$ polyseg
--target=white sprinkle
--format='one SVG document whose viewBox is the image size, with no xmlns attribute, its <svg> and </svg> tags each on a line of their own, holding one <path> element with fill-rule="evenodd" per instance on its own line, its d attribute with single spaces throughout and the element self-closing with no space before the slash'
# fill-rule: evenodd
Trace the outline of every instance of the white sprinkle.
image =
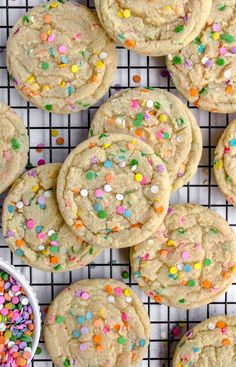
<svg viewBox="0 0 236 367">
<path fill-rule="evenodd" d="M 46 248 L 42 245 L 39 245 L 38 248 L 41 252 L 42 251 Z"/>
<path fill-rule="evenodd" d="M 154 104 L 152 100 L 148 100 L 146 103 L 146 106 L 150 108 L 153 107 L 153 103 Z"/>
<path fill-rule="evenodd" d="M 116 198 L 118 201 L 122 201 L 124 198 L 125 197 L 121 194 L 117 194 L 116 197 Z"/>
<path fill-rule="evenodd" d="M 155 194 L 159 191 L 159 189 L 157 185 L 153 185 L 151 188 L 151 192 Z"/>
<path fill-rule="evenodd" d="M 119 163 L 119 167 L 122 168 L 124 168 L 126 165 L 125 161 L 123 161 Z"/>
<path fill-rule="evenodd" d="M 154 244 L 154 240 L 150 239 L 148 239 L 147 242 L 148 245 L 153 245 Z"/>
<path fill-rule="evenodd" d="M 115 120 L 116 124 L 121 125 L 123 125 L 121 126 L 125 128 L 126 123 L 125 119 L 118 118 Z"/>
<path fill-rule="evenodd" d="M 104 187 L 104 191 L 107 192 L 111 192 L 112 191 L 112 187 L 108 184 L 107 183 Z"/>
<path fill-rule="evenodd" d="M 51 191 L 45 191 L 43 194 L 44 197 L 50 197 L 51 195 Z"/>
<path fill-rule="evenodd" d="M 0 305 L 0 310 L 2 310 L 3 306 L 3 304 Z"/>
<path fill-rule="evenodd" d="M 209 59 L 205 56 L 206 57 L 203 57 L 201 61 L 203 65 L 204 64 L 205 66 L 205 64 L 208 60 Z"/>
<path fill-rule="evenodd" d="M 208 324 L 208 329 L 211 330 L 215 330 L 215 325 L 211 323 Z"/>
<path fill-rule="evenodd" d="M 184 264 L 180 263 L 182 264 L 178 264 L 177 267 L 177 269 L 181 271 L 182 270 L 184 269 Z"/>
<path fill-rule="evenodd" d="M 29 301 L 27 297 L 22 297 L 21 300 L 21 304 L 24 305 L 28 305 L 29 303 Z"/>
<path fill-rule="evenodd" d="M 80 195 L 83 197 L 87 197 L 88 195 L 88 191 L 86 189 L 82 189 L 80 192 Z"/>
<path fill-rule="evenodd" d="M 172 60 L 173 58 L 172 54 L 168 54 L 168 56 L 167 56 L 169 60 Z"/>
<path fill-rule="evenodd" d="M 8 347 L 13 347 L 11 346 L 15 345 L 15 342 L 11 341 L 8 342 Z"/>
<path fill-rule="evenodd" d="M 102 60 L 106 58 L 108 57 L 106 56 L 108 56 L 106 52 L 101 52 L 99 55 L 100 59 Z"/>
<path fill-rule="evenodd" d="M 48 234 L 49 238 L 50 237 L 54 234 L 55 234 L 55 231 L 53 230 L 49 230 L 47 234 Z"/>
<path fill-rule="evenodd" d="M 16 203 L 16 207 L 19 208 L 19 209 L 23 207 L 24 205 L 22 201 L 20 201 Z"/>
<path fill-rule="evenodd" d="M 227 79 L 231 78 L 231 70 L 226 70 L 224 73 L 224 77 Z"/>
<path fill-rule="evenodd" d="M 15 293 L 11 290 L 8 292 L 11 297 L 13 297 Z"/>
<path fill-rule="evenodd" d="M 107 297 L 108 304 L 109 303 L 114 303 L 115 302 L 115 298 L 111 295 Z"/>
<path fill-rule="evenodd" d="M 127 303 L 131 303 L 132 301 L 132 297 L 125 297 L 125 299 Z"/>
<path fill-rule="evenodd" d="M 6 325 L 4 323 L 0 323 L 0 330 L 1 332 L 6 330 Z"/>
<path fill-rule="evenodd" d="M 137 169 L 137 165 L 133 165 L 132 167 L 132 171 L 135 171 Z"/>
<path fill-rule="evenodd" d="M 182 142 L 182 138 L 177 136 L 176 139 L 178 143 Z"/>
<path fill-rule="evenodd" d="M 29 347 L 25 347 L 24 350 L 26 352 L 27 352 L 31 353 L 32 351 L 33 350 Z"/>
</svg>

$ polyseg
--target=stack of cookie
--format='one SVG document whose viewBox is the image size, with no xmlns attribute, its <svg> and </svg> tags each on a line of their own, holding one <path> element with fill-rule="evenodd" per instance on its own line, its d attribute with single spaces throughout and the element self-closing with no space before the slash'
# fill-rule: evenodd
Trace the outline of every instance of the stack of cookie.
<svg viewBox="0 0 236 367">
<path fill-rule="evenodd" d="M 169 205 L 171 194 L 190 181 L 196 172 L 202 153 L 202 137 L 197 121 L 185 104 L 172 94 L 163 90 L 143 87 L 123 90 L 106 101 L 98 110 L 93 119 L 88 138 L 72 151 L 63 164 L 53 163 L 31 169 L 18 179 L 25 165 L 28 148 L 27 135 L 22 123 L 7 106 L 0 104 L 2 124 L 1 138 L 3 142 L 0 185 L 1 192 L 12 186 L 4 202 L 3 215 L 3 232 L 10 249 L 29 265 L 44 271 L 57 272 L 74 270 L 85 266 L 95 259 L 104 249 L 131 247 L 130 259 L 134 278 L 147 295 L 157 302 L 170 306 L 189 309 L 210 303 L 224 293 L 232 283 L 236 272 L 236 236 L 224 219 L 214 212 L 195 204 Z M 232 56 L 236 53 L 234 21 L 231 17 L 230 7 L 218 1 L 203 0 L 166 2 L 152 1 L 119 1 L 95 0 L 98 17 L 87 8 L 76 3 L 58 0 L 34 8 L 18 21 L 12 31 L 7 44 L 7 64 L 11 79 L 21 96 L 38 107 L 50 112 L 65 114 L 81 111 L 96 103 L 107 91 L 112 82 L 116 68 L 115 46 L 109 37 L 136 53 L 152 56 L 168 55 L 167 65 L 177 86 L 187 99 L 198 107 L 214 112 L 236 112 L 235 99 L 234 60 Z M 45 325 L 45 339 L 51 357 L 57 366 L 64 367 L 87 365 L 119 367 L 125 364 L 136 366 L 147 350 L 150 333 L 148 315 L 136 294 L 125 284 L 109 279 L 80 281 L 63 291 L 50 306 Z M 236 322 L 223 316 L 197 328 L 180 345 L 174 359 L 174 366 L 183 367 L 198 364 L 201 339 L 198 335 L 204 332 L 212 347 L 219 343 L 225 347 L 230 345 Z M 231 203 L 236 203 L 236 178 L 234 174 L 236 138 L 236 124 L 234 121 L 223 135 L 216 150 L 215 171 L 219 186 Z"/>
</svg>

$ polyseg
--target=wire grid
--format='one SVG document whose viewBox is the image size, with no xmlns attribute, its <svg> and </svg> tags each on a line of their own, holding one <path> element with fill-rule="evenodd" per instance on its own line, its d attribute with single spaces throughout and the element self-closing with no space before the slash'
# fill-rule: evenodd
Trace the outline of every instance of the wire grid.
<svg viewBox="0 0 236 367">
<path fill-rule="evenodd" d="M 190 311 L 182 311 L 154 303 L 139 288 L 131 276 L 128 250 L 113 250 L 107 249 L 97 258 L 95 262 L 80 270 L 66 273 L 58 273 L 54 274 L 42 272 L 22 264 L 20 260 L 12 254 L 5 243 L 1 233 L 0 242 L 0 255 L 21 270 L 30 282 L 38 296 L 43 317 L 46 308 L 59 291 L 76 280 L 87 278 L 112 277 L 128 283 L 138 294 L 142 300 L 149 314 L 151 323 L 151 338 L 148 353 L 140 366 L 145 367 L 170 367 L 173 351 L 178 340 L 185 331 L 201 321 L 212 315 L 225 313 L 236 314 L 236 301 L 235 282 L 226 295 L 210 305 Z M 86 138 L 91 119 L 99 104 L 86 111 L 68 116 L 53 115 L 39 110 L 22 99 L 10 83 L 6 67 L 6 57 L 5 50 L 6 40 L 13 25 L 27 10 L 41 2 L 40 0 L 0 0 L 0 99 L 14 108 L 24 121 L 28 131 L 30 142 L 29 162 L 35 165 L 44 162 L 63 162 L 72 148 Z M 234 229 L 236 225 L 236 210 L 229 205 L 219 191 L 214 179 L 212 164 L 215 146 L 222 132 L 234 116 L 212 114 L 205 111 L 201 111 L 187 104 L 199 122 L 203 136 L 204 146 L 202 159 L 197 173 L 188 185 L 180 189 L 172 198 L 172 203 L 181 202 L 195 202 L 211 208 L 226 218 Z M 118 90 L 130 87 L 145 86 L 158 87 L 170 91 L 186 102 L 173 85 L 166 71 L 164 58 L 152 58 L 139 56 L 118 46 L 118 68 L 115 80 L 104 100 Z M 32 363 L 32 367 L 52 367 L 53 365 L 44 347 L 43 336 L 41 337 L 39 345 L 42 349 L 42 354 L 36 355 Z M 58 145 L 52 134 L 52 130 L 58 130 L 60 136 L 64 138 L 64 145 Z M 78 1 L 94 9 L 93 1 L 87 0 Z M 141 75 L 141 83 L 136 83 L 132 80 L 134 75 Z M 177 338 L 173 336 L 173 331 L 177 326 L 181 333 Z M 125 280 L 121 277 L 123 271 L 128 271 L 130 277 Z M 39 149 L 37 145 L 41 143 L 45 145 Z"/>
</svg>

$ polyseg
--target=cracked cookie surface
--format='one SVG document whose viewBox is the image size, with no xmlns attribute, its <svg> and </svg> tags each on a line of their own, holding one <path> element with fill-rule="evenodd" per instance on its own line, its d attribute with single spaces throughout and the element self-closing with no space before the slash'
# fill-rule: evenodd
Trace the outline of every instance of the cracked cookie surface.
<svg viewBox="0 0 236 367">
<path fill-rule="evenodd" d="M 161 159 L 157 157 L 150 146 L 136 138 L 125 134 L 104 134 L 90 138 L 76 147 L 70 154 L 63 165 L 58 178 L 57 195 L 60 210 L 66 222 L 77 235 L 89 243 L 105 247 L 118 248 L 132 246 L 149 237 L 161 223 L 167 210 L 170 196 L 170 186 L 168 173 Z"/>
<path fill-rule="evenodd" d="M 78 281 L 62 291 L 54 300 L 50 306 L 45 320 L 44 335 L 47 349 L 50 356 L 57 367 L 74 366 L 81 366 L 88 367 L 92 366 L 101 367 L 105 366 L 110 367 L 136 366 L 143 358 L 148 348 L 150 331 L 150 324 L 148 315 L 142 303 L 132 289 L 125 284 L 113 279 L 95 279 Z"/>
<path fill-rule="evenodd" d="M 200 129 L 194 117 L 187 107 L 176 97 L 172 94 L 160 89 L 142 88 L 136 88 L 119 92 L 109 99 L 99 108 L 94 117 L 91 125 L 90 136 L 102 133 L 120 133 L 131 134 L 143 141 L 151 145 L 156 154 L 162 159 L 167 168 L 172 186 L 172 191 L 176 191 L 180 187 L 189 182 L 192 177 L 195 173 L 202 153 L 202 138 Z"/>
<path fill-rule="evenodd" d="M 62 164 L 53 163 L 45 165 L 32 169 L 22 176 L 14 185 L 8 194 L 4 202 L 2 222 L 3 220 L 3 233 L 10 248 L 16 254 L 25 262 L 31 266 L 46 271 L 67 271 L 82 268 L 92 261 L 102 252 L 102 248 L 87 244 L 73 233 L 66 224 L 60 213 L 56 198 L 56 191 L 57 177 Z"/>
<path fill-rule="evenodd" d="M 50 112 L 68 114 L 85 109 L 94 104 L 107 92 L 115 74 L 117 60 L 115 46 L 103 29 L 95 13 L 84 6 L 72 1 L 51 1 L 34 8 L 24 15 L 13 28 L 7 43 L 7 65 L 10 77 L 21 96 L 38 107 Z"/>
<path fill-rule="evenodd" d="M 186 333 L 177 346 L 173 359 L 173 367 L 186 367 L 190 366 L 197 367 L 209 367 L 213 366 L 224 367 L 235 367 L 236 365 L 235 349 L 236 327 L 236 317 L 234 316 L 219 315 L 219 316 L 212 317 L 202 322 Z"/>
<path fill-rule="evenodd" d="M 166 55 L 170 52 L 176 52 L 188 44 L 197 37 L 209 16 L 212 0 L 176 0 L 172 1 L 166 0 L 162 1 L 158 0 L 104 0 L 95 0 L 95 4 L 98 15 L 101 22 L 108 33 L 116 42 L 121 44 L 125 47 L 141 54 L 152 56 L 161 56 Z"/>
<path fill-rule="evenodd" d="M 189 101 L 199 108 L 218 113 L 231 113 L 236 112 L 236 30 L 235 26 L 236 18 L 236 0 L 213 0 L 211 12 L 205 26 L 193 43 L 183 48 L 179 52 L 170 54 L 167 58 L 167 66 L 172 76 L 174 84 Z"/>
<path fill-rule="evenodd" d="M 22 121 L 18 115 L 8 106 L 1 102 L 0 103 L 0 157 L 1 155 L 0 164 L 0 193 L 4 192 L 14 181 L 23 171 L 27 163 L 29 146 L 27 132 L 25 127 Z"/>
<path fill-rule="evenodd" d="M 131 265 L 134 276 L 140 287 L 152 298 L 157 302 L 165 304 L 169 306 L 190 309 L 209 303 L 221 296 L 232 283 L 236 272 L 236 236 L 224 218 L 220 216 L 211 210 L 195 204 L 178 204 L 170 207 L 164 221 L 153 236 L 131 249 Z"/>
</svg>

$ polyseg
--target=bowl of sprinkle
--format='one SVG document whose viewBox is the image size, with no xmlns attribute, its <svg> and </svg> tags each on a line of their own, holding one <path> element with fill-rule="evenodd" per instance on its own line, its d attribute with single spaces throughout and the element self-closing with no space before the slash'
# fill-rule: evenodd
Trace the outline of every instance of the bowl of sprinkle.
<svg viewBox="0 0 236 367">
<path fill-rule="evenodd" d="M 28 367 L 36 351 L 40 337 L 41 327 L 41 315 L 37 299 L 32 287 L 30 285 L 26 279 L 14 266 L 10 265 L 7 261 L 0 258 L 0 367 Z"/>
</svg>

